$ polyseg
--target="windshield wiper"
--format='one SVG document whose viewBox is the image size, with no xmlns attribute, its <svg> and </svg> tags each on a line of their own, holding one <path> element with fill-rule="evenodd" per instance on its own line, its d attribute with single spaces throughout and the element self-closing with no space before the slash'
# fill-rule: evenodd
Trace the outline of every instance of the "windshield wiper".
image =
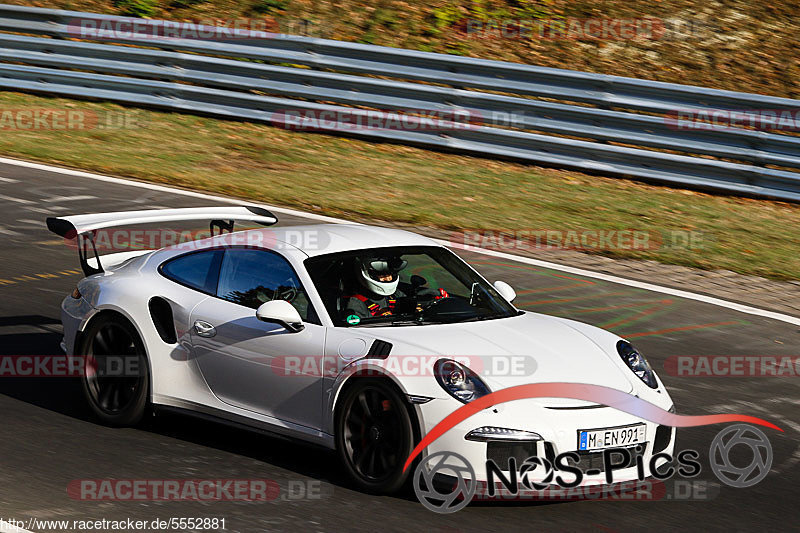
<svg viewBox="0 0 800 533">
<path fill-rule="evenodd" d="M 391 326 L 404 326 L 421 325 L 433 323 L 437 322 L 427 319 L 420 315 L 417 315 L 412 318 L 399 318 L 391 322 Z"/>
<path fill-rule="evenodd" d="M 500 314 L 494 314 L 490 315 L 481 315 L 473 316 L 449 321 L 446 323 L 455 323 L 470 322 L 483 321 L 502 318 L 506 318 L 510 317 Z"/>
<path fill-rule="evenodd" d="M 368 319 L 364 319 L 359 325 L 359 327 L 364 327 L 394 325 L 411 325 L 415 325 L 419 322 L 411 315 L 405 314 L 407 315 L 390 315 L 379 317 L 372 317 Z"/>
</svg>

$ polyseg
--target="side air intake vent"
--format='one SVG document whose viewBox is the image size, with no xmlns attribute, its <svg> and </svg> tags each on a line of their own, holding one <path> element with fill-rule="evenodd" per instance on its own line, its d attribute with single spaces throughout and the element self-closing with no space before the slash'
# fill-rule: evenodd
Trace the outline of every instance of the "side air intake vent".
<svg viewBox="0 0 800 533">
<path fill-rule="evenodd" d="M 167 301 L 159 297 L 155 297 L 150 300 L 148 305 L 151 317 L 155 327 L 159 335 L 164 342 L 168 344 L 173 344 L 177 342 L 177 337 L 175 329 L 171 307 Z"/>
<path fill-rule="evenodd" d="M 371 346 L 367 353 L 367 357 L 378 358 L 384 359 L 389 355 L 393 346 L 392 344 L 385 341 L 379 340 L 375 340 Z"/>
</svg>

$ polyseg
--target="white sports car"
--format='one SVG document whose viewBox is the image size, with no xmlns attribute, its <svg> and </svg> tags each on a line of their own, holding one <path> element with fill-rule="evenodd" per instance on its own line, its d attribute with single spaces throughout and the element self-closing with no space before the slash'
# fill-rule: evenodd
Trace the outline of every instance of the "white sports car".
<svg viewBox="0 0 800 533">
<path fill-rule="evenodd" d="M 100 420 L 111 425 L 133 425 L 151 408 L 176 408 L 335 448 L 347 472 L 362 490 L 385 493 L 399 490 L 412 470 L 402 466 L 423 435 L 455 409 L 490 392 L 525 383 L 564 382 L 602 385 L 635 395 L 666 410 L 673 408 L 669 393 L 641 355 L 617 335 L 580 323 L 517 309 L 511 304 L 516 293 L 503 281 L 492 284 L 451 251 L 428 238 L 405 231 L 361 225 L 317 225 L 254 229 L 226 234 L 236 220 L 269 226 L 278 221 L 268 210 L 254 207 L 213 207 L 124 212 L 48 218 L 48 227 L 60 236 L 77 239 L 80 261 L 86 275 L 62 304 L 63 348 L 68 355 L 83 356 L 82 380 L 87 401 Z M 425 452 L 454 451 L 476 466 L 492 459 L 505 466 L 509 457 L 551 456 L 575 450 L 590 466 L 609 444 L 637 446 L 646 466 L 653 453 L 674 451 L 674 430 L 602 405 L 561 398 L 538 398 L 512 402 L 481 411 L 439 437 Z M 99 256 L 92 248 L 99 229 L 137 224 L 203 219 L 221 234 L 164 248 Z M 615 473 L 617 481 L 637 477 L 634 462 Z M 595 468 L 585 479 L 602 479 L 602 469 Z"/>
</svg>

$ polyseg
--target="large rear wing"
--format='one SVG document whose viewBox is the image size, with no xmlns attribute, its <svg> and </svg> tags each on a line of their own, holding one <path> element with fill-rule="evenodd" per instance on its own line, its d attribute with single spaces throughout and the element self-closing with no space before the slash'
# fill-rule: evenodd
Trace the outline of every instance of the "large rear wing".
<svg viewBox="0 0 800 533">
<path fill-rule="evenodd" d="M 49 230 L 58 235 L 67 239 L 77 238 L 77 245 L 81 266 L 85 275 L 100 273 L 103 269 L 94 242 L 94 237 L 97 230 L 104 228 L 154 223 L 202 220 L 210 220 L 210 229 L 213 236 L 216 227 L 220 233 L 227 231 L 232 232 L 235 221 L 251 222 L 266 226 L 275 225 L 278 221 L 276 216 L 266 209 L 252 206 L 232 207 L 216 207 L 182 208 L 128 211 L 77 215 L 58 217 L 48 217 L 46 222 Z M 96 267 L 89 264 L 88 259 L 90 246 L 97 264 Z"/>
</svg>

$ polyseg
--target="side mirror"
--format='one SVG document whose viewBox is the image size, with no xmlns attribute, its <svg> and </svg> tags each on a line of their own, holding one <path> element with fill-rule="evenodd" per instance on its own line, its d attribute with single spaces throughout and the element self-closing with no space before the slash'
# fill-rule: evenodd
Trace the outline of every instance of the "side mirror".
<svg viewBox="0 0 800 533">
<path fill-rule="evenodd" d="M 284 300 L 273 300 L 264 303 L 257 309 L 256 316 L 259 320 L 270 323 L 276 323 L 283 327 L 288 331 L 292 333 L 302 331 L 304 327 L 302 320 L 297 310 L 289 303 Z"/>
<path fill-rule="evenodd" d="M 494 287 L 500 294 L 504 298 L 509 302 L 512 302 L 516 297 L 516 293 L 514 289 L 510 285 L 503 281 L 498 281 L 494 282 Z"/>
</svg>

